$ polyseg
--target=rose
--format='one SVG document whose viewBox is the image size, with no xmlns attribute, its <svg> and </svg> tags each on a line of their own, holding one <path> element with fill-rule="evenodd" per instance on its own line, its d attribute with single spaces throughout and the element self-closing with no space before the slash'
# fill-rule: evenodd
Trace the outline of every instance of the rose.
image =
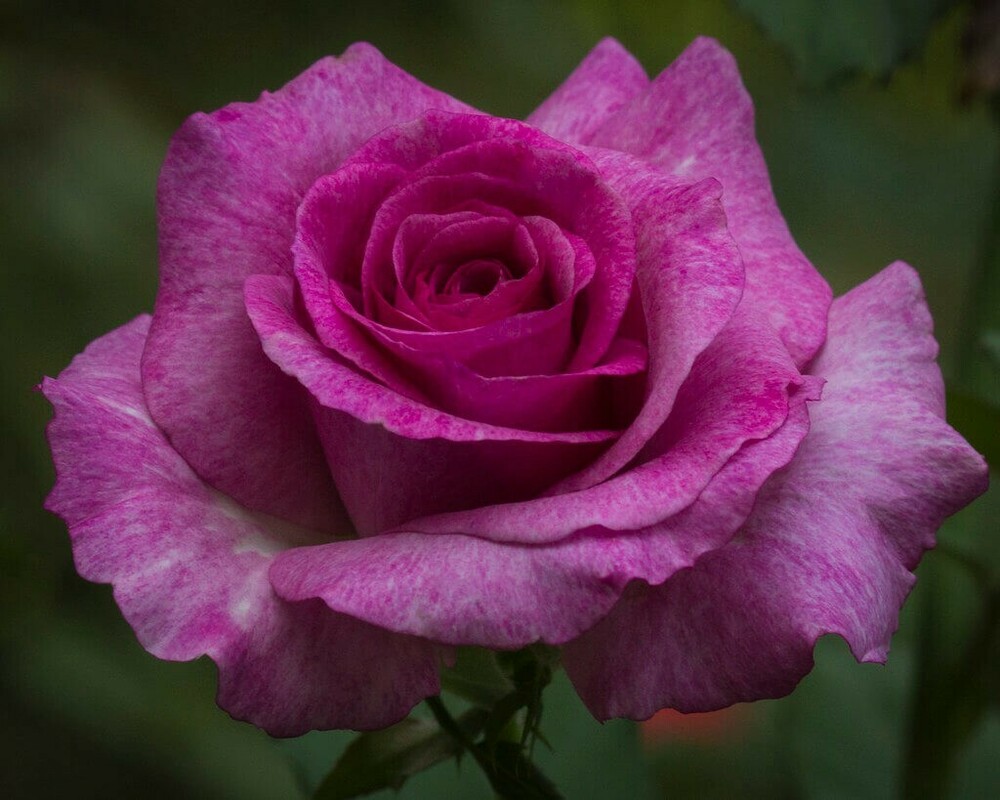
<svg viewBox="0 0 1000 800">
<path fill-rule="evenodd" d="M 642 718 L 667 705 L 688 712 L 787 693 L 809 669 L 816 637 L 838 632 L 861 660 L 883 660 L 914 567 L 942 519 L 984 490 L 985 464 L 946 423 L 928 312 L 914 271 L 897 263 L 837 301 L 793 242 L 774 202 L 752 127 L 752 107 L 730 56 L 711 40 L 699 40 L 653 82 L 615 42 L 604 41 L 526 124 L 482 115 L 420 84 L 364 45 L 318 64 L 274 95 L 190 118 L 172 142 L 160 182 L 161 285 L 153 318 L 141 317 L 93 343 L 44 391 L 57 410 L 49 434 L 59 478 L 47 505 L 68 522 L 80 575 L 114 585 L 117 602 L 147 649 L 165 659 L 211 656 L 220 668 L 219 702 L 233 714 L 283 736 L 321 727 L 385 727 L 439 688 L 438 669 L 458 644 L 510 650 L 538 641 L 561 646 L 566 671 L 594 715 Z"/>
</svg>

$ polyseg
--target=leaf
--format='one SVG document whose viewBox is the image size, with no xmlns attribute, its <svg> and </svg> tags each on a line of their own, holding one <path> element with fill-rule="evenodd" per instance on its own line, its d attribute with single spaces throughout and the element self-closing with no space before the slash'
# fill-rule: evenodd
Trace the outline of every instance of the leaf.
<svg viewBox="0 0 1000 800">
<path fill-rule="evenodd" d="M 736 6 L 753 18 L 771 38 L 790 52 L 800 76 L 807 84 L 818 85 L 852 73 L 862 72 L 884 78 L 904 59 L 921 49 L 933 23 L 946 11 L 956 4 L 955 0 L 797 0 L 735 0 Z"/>
<path fill-rule="evenodd" d="M 415 718 L 408 718 L 387 729 L 359 735 L 347 749 L 314 795 L 314 800 L 346 800 L 387 788 L 398 790 L 409 778 L 440 762 L 459 755 L 461 746 L 434 722 Z M 470 738 L 477 735 L 485 723 L 488 713 L 482 709 L 472 709 L 458 719 L 458 723 Z"/>
<path fill-rule="evenodd" d="M 519 689 L 512 692 L 497 702 L 491 711 L 484 730 L 487 751 L 497 744 L 511 721 L 515 719 L 516 714 L 530 703 L 531 699 L 524 691 Z"/>
<path fill-rule="evenodd" d="M 443 689 L 483 708 L 490 708 L 514 689 L 514 685 L 499 666 L 495 652 L 481 648 L 468 647 L 459 649 L 455 666 L 441 670 L 441 681 Z"/>
</svg>

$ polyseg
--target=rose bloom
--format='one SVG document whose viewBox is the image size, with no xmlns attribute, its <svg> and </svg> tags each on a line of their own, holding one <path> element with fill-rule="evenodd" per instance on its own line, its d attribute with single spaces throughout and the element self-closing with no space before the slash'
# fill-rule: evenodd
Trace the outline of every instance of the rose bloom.
<svg viewBox="0 0 1000 800">
<path fill-rule="evenodd" d="M 77 568 L 89 580 L 113 584 L 116 601 L 146 649 L 165 660 L 211 657 L 219 667 L 219 702 L 229 713 L 283 736 L 321 728 L 375 729 L 394 722 L 439 688 L 439 670 L 461 645 L 513 650 L 539 641 L 559 646 L 568 676 L 595 717 L 645 718 L 664 707 L 698 712 L 788 693 L 811 667 L 816 638 L 839 633 L 861 661 L 883 661 L 917 562 L 943 520 L 985 489 L 986 464 L 944 421 L 943 391 L 929 315 L 916 272 L 897 262 L 838 300 L 793 241 L 775 203 L 753 128 L 753 109 L 732 57 L 712 39 L 698 39 L 655 81 L 614 40 L 603 41 L 525 123 L 485 115 L 418 82 L 365 44 L 320 62 L 274 94 L 189 118 L 171 142 L 159 182 L 160 285 L 155 310 L 96 340 L 43 390 L 56 409 L 48 433 L 59 479 L 46 505 L 69 525 Z"/>
</svg>

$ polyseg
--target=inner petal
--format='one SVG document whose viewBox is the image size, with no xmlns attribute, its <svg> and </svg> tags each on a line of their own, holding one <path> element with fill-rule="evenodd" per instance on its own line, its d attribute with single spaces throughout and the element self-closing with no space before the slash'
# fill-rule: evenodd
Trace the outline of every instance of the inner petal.
<svg viewBox="0 0 1000 800">
<path fill-rule="evenodd" d="M 469 258 L 491 255 L 490 251 L 476 248 L 485 245 L 483 236 L 491 241 L 509 239 L 511 228 L 522 215 L 545 213 L 529 190 L 510 182 L 480 174 L 455 176 L 430 176 L 410 182 L 385 198 L 372 222 L 361 269 L 364 312 L 371 317 L 378 317 L 379 295 L 391 305 L 403 307 L 394 294 L 401 288 L 412 290 L 412 281 L 419 272 L 431 269 L 437 261 L 461 251 Z M 469 206 L 470 201 L 505 209 L 496 214 Z"/>
<path fill-rule="evenodd" d="M 415 254 L 412 247 L 394 248 L 394 255 L 412 258 L 407 264 L 395 264 L 397 275 L 403 272 L 402 288 L 411 291 L 420 277 L 437 293 L 444 293 L 449 280 L 462 265 L 477 261 L 494 261 L 502 264 L 507 275 L 520 277 L 531 271 L 538 264 L 538 255 L 530 236 L 521 223 L 515 219 L 491 217 L 478 217 L 449 224 L 438 230 Z M 401 237 L 405 235 L 405 224 L 400 231 Z"/>
<path fill-rule="evenodd" d="M 328 266 L 327 239 L 313 223 L 320 220 L 315 212 L 322 204 L 324 220 L 348 218 L 354 208 L 344 197 L 330 193 L 326 180 L 321 180 L 304 202 L 296 248 L 296 273 L 321 337 L 323 306 L 335 306 L 399 359 L 412 360 L 414 350 L 454 360 L 485 376 L 548 374 L 563 371 L 579 342 L 574 316 L 578 296 L 597 276 L 607 253 L 592 250 L 591 242 L 549 215 L 550 209 L 542 208 L 522 186 L 475 172 L 467 175 L 429 176 L 389 191 L 371 222 L 361 272 L 363 288 L 370 289 L 371 312 L 366 313 L 349 292 L 354 287 L 335 278 Z M 515 235 L 515 247 L 538 253 L 538 266 L 521 278 L 504 282 L 481 301 L 485 306 L 472 325 L 466 316 L 447 325 L 431 324 L 402 289 L 410 268 L 430 236 L 453 223 L 489 217 L 495 225 L 505 222 L 526 228 L 528 236 Z M 513 314 L 499 308 L 520 291 L 537 298 L 537 308 L 522 301 Z M 545 287 L 530 288 L 543 273 L 547 278 Z M 342 214 L 334 214 L 337 202 L 343 202 Z"/>
<path fill-rule="evenodd" d="M 511 278 L 511 273 L 506 264 L 498 258 L 477 258 L 460 264 L 453 272 L 439 292 L 438 302 L 452 299 L 465 300 L 474 297 L 486 297 L 502 282 Z"/>
<path fill-rule="evenodd" d="M 500 216 L 481 216 L 475 212 L 464 211 L 452 214 L 415 214 L 402 222 L 392 247 L 394 271 L 397 281 L 391 292 L 393 302 L 377 303 L 377 320 L 390 326 L 411 320 L 430 330 L 451 331 L 480 326 L 504 317 L 550 307 L 553 299 L 544 273 L 547 260 L 540 257 L 535 237 L 522 220 L 510 213 Z"/>
<path fill-rule="evenodd" d="M 296 272 L 309 314 L 323 342 L 371 375 L 384 374 L 370 358 L 361 359 L 349 342 L 323 327 L 344 328 L 347 321 L 390 361 L 413 362 L 415 351 L 455 362 L 485 376 L 543 375 L 585 369 L 600 362 L 615 335 L 632 285 L 635 266 L 635 244 L 627 208 L 586 157 L 518 123 L 488 123 L 475 117 L 431 116 L 386 138 L 376 137 L 335 173 L 365 183 L 367 172 L 386 173 L 375 212 L 362 226 L 341 224 L 333 217 L 357 219 L 349 192 L 335 193 L 324 179 L 317 182 L 300 208 L 295 249 Z M 443 258 L 431 259 L 426 235 L 416 237 L 401 259 L 394 256 L 401 229 L 417 216 L 450 217 L 428 222 L 427 233 L 437 235 L 461 214 L 466 223 L 494 224 L 508 235 L 500 249 L 470 249 L 441 268 Z M 362 232 L 359 250 L 334 247 L 327 229 Z M 399 147 L 406 132 L 427 134 L 422 148 Z M 410 292 L 421 272 L 427 289 L 419 306 Z M 469 262 L 500 261 L 507 273 L 493 266 Z M 334 311 L 345 316 L 344 325 L 329 317 Z M 528 258 L 514 253 L 515 247 L 535 254 Z"/>
<path fill-rule="evenodd" d="M 583 238 L 594 256 L 595 268 L 590 287 L 578 293 L 574 324 L 577 345 L 569 367 L 581 370 L 598 363 L 615 336 L 631 294 L 635 272 L 635 240 L 628 209 L 586 157 L 575 151 L 563 150 L 555 141 L 543 146 L 529 146 L 533 133 L 514 126 L 518 136 L 507 139 L 482 120 L 427 116 L 408 130 L 393 131 L 405 140 L 408 133 L 435 131 L 437 143 L 455 137 L 456 149 L 440 153 L 423 164 L 408 183 L 391 193 L 373 223 L 373 243 L 407 204 L 410 212 L 428 210 L 428 204 L 445 204 L 448 211 L 476 199 L 491 205 L 501 205 L 522 217 L 534 215 L 549 218 L 563 230 Z M 378 138 L 362 156 L 369 157 L 378 151 L 378 161 L 410 166 L 414 153 L 397 139 Z M 368 247 L 365 268 L 373 268 L 377 248 Z M 462 146 L 458 142 L 465 136 L 481 139 Z M 422 209 L 413 208 L 418 198 Z"/>
</svg>

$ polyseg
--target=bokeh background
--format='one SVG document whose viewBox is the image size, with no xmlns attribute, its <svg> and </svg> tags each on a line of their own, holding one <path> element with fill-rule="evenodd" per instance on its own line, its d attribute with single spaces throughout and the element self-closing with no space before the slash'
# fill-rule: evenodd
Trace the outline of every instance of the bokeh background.
<svg viewBox="0 0 1000 800">
<path fill-rule="evenodd" d="M 50 409 L 33 387 L 43 375 L 55 375 L 92 339 L 153 306 L 156 280 L 155 180 L 169 137 L 187 115 L 277 87 L 320 57 L 364 38 L 421 79 L 498 115 L 523 117 L 558 84 L 601 36 L 616 35 L 655 75 L 697 34 L 714 35 L 736 54 L 757 107 L 757 127 L 780 205 L 804 251 L 840 293 L 900 257 L 920 269 L 935 316 L 953 423 L 1000 465 L 1000 131 L 994 93 L 1000 80 L 1000 10 L 997 3 L 923 0 L 676 0 L 357 2 L 298 0 L 215 3 L 1 0 L 0 10 L 0 407 L 0 797 L 297 799 L 315 785 L 351 737 L 331 732 L 278 743 L 215 708 L 213 665 L 161 663 L 144 652 L 116 611 L 109 589 L 76 578 L 64 526 L 40 508 L 54 476 L 42 433 Z M 1000 781 L 1000 492 L 995 489 L 944 527 L 941 547 L 924 559 L 887 667 L 856 665 L 839 639 L 821 640 L 815 670 L 791 697 L 705 716 L 662 715 L 641 728 L 625 722 L 598 726 L 562 680 L 551 690 L 544 729 L 555 751 L 538 757 L 569 798 L 742 797 L 795 798 L 998 797 Z M 488 797 L 486 786 L 469 763 L 441 765 L 406 785 L 402 798 Z"/>
</svg>

